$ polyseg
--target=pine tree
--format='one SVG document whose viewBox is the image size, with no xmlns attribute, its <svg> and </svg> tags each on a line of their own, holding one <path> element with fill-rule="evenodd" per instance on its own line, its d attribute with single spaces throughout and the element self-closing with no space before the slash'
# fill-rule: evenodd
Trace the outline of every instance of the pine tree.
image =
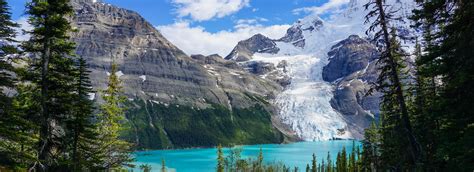
<svg viewBox="0 0 474 172">
<path fill-rule="evenodd" d="M 119 168 L 131 161 L 130 154 L 130 144 L 127 142 L 119 138 L 120 134 L 123 130 L 122 124 L 124 123 L 125 118 L 124 114 L 125 110 L 123 104 L 125 101 L 125 97 L 121 94 L 123 94 L 120 80 L 116 74 L 118 70 L 117 64 L 112 63 L 107 89 L 103 90 L 102 94 L 102 98 L 105 102 L 101 106 L 101 112 L 98 116 L 98 133 L 100 133 L 98 150 L 97 154 L 99 154 L 101 158 L 97 164 L 97 167 L 104 169 L 110 169 Z"/>
<path fill-rule="evenodd" d="M 219 144 L 217 148 L 217 165 L 216 170 L 217 168 L 217 172 L 224 172 L 225 168 L 225 158 L 223 153 L 222 146 Z"/>
<path fill-rule="evenodd" d="M 306 172 L 311 172 L 311 169 L 308 163 L 306 167 Z"/>
<path fill-rule="evenodd" d="M 364 6 L 369 12 L 366 17 L 366 22 L 370 22 L 375 17 L 374 21 L 367 32 L 375 32 L 374 38 L 374 42 L 381 42 L 380 49 L 381 55 L 378 61 L 380 68 L 380 74 L 376 86 L 376 90 L 383 93 L 381 106 L 382 140 L 382 155 L 384 157 L 384 164 L 393 168 L 402 168 L 400 167 L 412 168 L 416 166 L 420 159 L 421 149 L 417 140 L 414 134 L 405 97 L 405 89 L 402 81 L 404 78 L 402 70 L 404 66 L 403 62 L 404 54 L 399 45 L 396 34 L 395 29 L 392 29 L 392 35 L 389 30 L 391 22 L 396 19 L 392 11 L 387 11 L 387 6 L 383 0 L 372 0 Z M 396 158 L 392 156 L 397 155 L 401 152 L 407 152 Z M 408 139 L 408 143 L 404 142 Z M 403 165 L 399 163 L 405 163 Z"/>
<path fill-rule="evenodd" d="M 152 168 L 150 165 L 146 164 L 143 164 L 138 167 L 144 172 L 151 172 Z"/>
<path fill-rule="evenodd" d="M 326 172 L 332 172 L 333 170 L 333 165 L 330 155 L 330 154 L 328 151 L 327 158 L 327 167 Z"/>
<path fill-rule="evenodd" d="M 439 128 L 435 134 L 434 142 L 425 142 L 429 144 L 434 144 L 436 164 L 441 164 L 440 168 L 453 171 L 472 171 L 474 167 L 472 159 L 474 153 L 472 141 L 468 141 L 474 139 L 473 114 L 469 109 L 474 105 L 473 100 L 474 95 L 470 88 L 474 87 L 474 80 L 472 76 L 474 72 L 472 67 L 474 64 L 473 60 L 474 48 L 472 37 L 474 28 L 472 17 L 474 13 L 474 2 L 468 0 L 452 1 L 439 0 L 441 1 L 418 1 L 421 8 L 415 11 L 414 19 L 417 23 L 416 27 L 425 31 L 424 38 L 428 44 L 424 46 L 426 53 L 419 59 L 417 63 L 422 69 L 420 73 L 427 78 L 434 77 L 441 82 L 435 83 L 436 95 L 432 98 L 427 99 L 434 103 L 428 105 L 430 112 L 425 116 L 430 120 L 434 120 Z M 431 153 L 427 153 L 428 163 Z M 461 167 L 457 164 L 463 164 Z"/>
<path fill-rule="evenodd" d="M 161 162 L 162 167 L 161 168 L 161 172 L 166 172 L 167 171 L 166 168 L 165 160 L 163 158 L 162 160 L 162 164 Z"/>
<path fill-rule="evenodd" d="M 65 144 L 70 143 L 72 161 L 71 159 L 72 165 L 71 169 L 75 171 L 79 171 L 82 169 L 93 166 L 94 148 L 97 144 L 99 138 L 97 137 L 99 134 L 94 123 L 95 117 L 94 112 L 93 101 L 89 99 L 91 94 L 96 95 L 92 92 L 92 88 L 89 77 L 90 71 L 87 70 L 87 64 L 83 58 L 79 58 L 77 62 L 77 72 L 76 70 L 75 89 L 76 97 L 74 100 L 73 113 L 67 120 L 67 125 L 66 129 L 68 136 Z"/>
<path fill-rule="evenodd" d="M 378 168 L 379 164 L 379 160 L 378 159 L 379 155 L 379 150 L 380 136 L 377 125 L 373 121 L 371 125 L 368 129 L 365 130 L 364 139 L 362 143 L 362 151 L 360 161 L 361 171 L 374 171 Z"/>
<path fill-rule="evenodd" d="M 11 64 L 12 60 L 10 56 L 17 52 L 16 48 L 8 43 L 15 42 L 14 38 L 16 34 L 14 28 L 19 26 L 11 20 L 10 8 L 5 0 L 0 0 L 0 141 L 1 139 L 0 146 L 0 165 L 16 166 L 21 165 L 21 161 L 25 159 L 24 151 L 21 150 L 21 142 L 26 141 L 28 134 L 17 130 L 19 125 L 21 125 L 28 122 L 21 118 L 21 114 L 16 113 L 14 107 L 14 96 L 5 94 L 7 91 L 4 89 L 8 89 L 12 90 L 15 89 L 15 81 L 12 75 L 15 71 Z"/>
<path fill-rule="evenodd" d="M 324 172 L 326 169 L 325 165 L 326 167 L 324 160 L 324 159 L 325 158 L 322 159 L 321 168 L 319 170 L 320 172 Z"/>
<path fill-rule="evenodd" d="M 39 134 L 39 142 L 37 146 L 38 162 L 34 163 L 33 167 L 40 171 L 49 171 L 60 170 L 64 168 L 69 164 L 67 156 L 67 145 L 62 144 L 65 138 L 63 131 L 65 125 L 65 121 L 71 114 L 72 104 L 74 96 L 74 63 L 72 57 L 74 54 L 74 43 L 70 41 L 69 33 L 72 29 L 67 18 L 73 14 L 73 10 L 68 0 L 33 0 L 27 4 L 27 13 L 29 16 L 29 23 L 33 26 L 33 30 L 29 32 L 31 36 L 29 40 L 22 45 L 25 51 L 39 58 L 32 59 L 29 68 L 30 74 L 24 79 L 29 79 L 34 86 L 34 90 L 39 92 L 39 96 L 40 108 L 38 112 Z"/>
<path fill-rule="evenodd" d="M 317 172 L 318 167 L 317 169 L 317 163 L 316 156 L 313 152 L 312 159 L 312 161 L 311 172 Z"/>
<path fill-rule="evenodd" d="M 343 147 L 341 154 L 340 161 L 341 159 L 341 166 L 339 170 L 338 168 L 338 171 L 345 172 L 347 172 L 347 152 L 345 147 Z"/>
<path fill-rule="evenodd" d="M 260 169 L 261 171 L 263 168 L 263 151 L 261 147 L 260 146 L 260 151 L 258 153 L 258 163 L 257 161 L 258 165 L 258 166 Z"/>
<path fill-rule="evenodd" d="M 349 156 L 348 165 L 348 171 L 351 172 L 355 172 L 357 171 L 356 158 L 356 152 L 355 141 L 353 141 L 352 146 L 352 150 Z"/>
<path fill-rule="evenodd" d="M 8 109 L 7 114 L 0 119 L 0 133 L 2 141 L 0 143 L 0 164 L 11 168 L 12 169 L 25 169 L 36 160 L 36 145 L 38 141 L 36 133 L 38 126 L 35 122 L 37 118 L 36 112 L 39 110 L 39 105 L 35 98 L 38 97 L 37 92 L 32 92 L 31 86 L 19 83 L 16 89 L 18 93 L 13 99 L 11 105 L 11 109 Z"/>
</svg>

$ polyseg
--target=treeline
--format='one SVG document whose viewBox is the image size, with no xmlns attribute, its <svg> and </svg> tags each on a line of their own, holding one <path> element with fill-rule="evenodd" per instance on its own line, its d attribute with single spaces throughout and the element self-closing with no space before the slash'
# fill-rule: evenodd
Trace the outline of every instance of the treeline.
<svg viewBox="0 0 474 172">
<path fill-rule="evenodd" d="M 368 31 L 373 34 L 373 41 L 377 43 L 381 54 L 378 64 L 380 65 L 380 76 L 374 88 L 383 94 L 381 106 L 381 115 L 380 120 L 373 124 L 371 128 L 366 131 L 363 149 L 367 158 L 362 160 L 364 164 L 370 164 L 370 171 L 474 171 L 474 115 L 471 109 L 474 105 L 474 35 L 474 0 L 457 0 L 453 1 L 443 0 L 415 0 L 418 5 L 410 18 L 412 23 L 412 30 L 423 36 L 416 36 L 408 40 L 407 34 L 400 34 L 398 24 L 403 23 L 396 8 L 382 0 L 371 0 L 365 6 L 368 12 L 365 20 L 372 25 Z M 415 51 L 409 54 L 402 45 L 400 41 L 412 41 L 416 44 Z M 408 58 L 415 58 L 414 64 L 409 62 Z"/>
<path fill-rule="evenodd" d="M 369 171 L 370 166 L 363 164 L 363 155 L 358 147 L 353 142 L 352 150 L 349 154 L 344 147 L 337 155 L 336 161 L 333 161 L 329 152 L 325 158 L 319 163 L 315 154 L 312 155 L 312 160 L 307 165 L 305 169 L 300 169 L 297 167 L 293 167 L 284 165 L 284 162 L 266 163 L 264 161 L 264 154 L 261 148 L 256 159 L 250 158 L 245 159 L 241 157 L 242 148 L 236 148 L 230 149 L 229 155 L 225 157 L 221 146 L 218 146 L 217 151 L 217 162 L 216 171 L 219 172 L 354 172 Z"/>
<path fill-rule="evenodd" d="M 33 29 L 26 32 L 31 36 L 28 41 L 22 42 L 15 41 L 15 28 L 19 26 L 12 21 L 9 7 L 5 0 L 0 0 L 0 128 L 0 167 L 18 171 L 93 171 L 109 169 L 119 169 L 130 160 L 129 150 L 131 146 L 126 142 L 118 139 L 124 119 L 124 109 L 122 105 L 126 99 L 121 96 L 122 92 L 119 79 L 116 74 L 117 66 L 112 64 L 107 88 L 99 92 L 104 103 L 97 108 L 89 97 L 94 93 L 91 86 L 86 61 L 74 54 L 75 45 L 70 40 L 69 34 L 74 31 L 68 19 L 74 12 L 68 0 L 32 0 L 26 4 L 26 14 Z"/>
<path fill-rule="evenodd" d="M 140 149 L 158 149 L 181 148 L 201 146 L 204 147 L 211 147 L 220 144 L 227 146 L 242 144 L 252 144 L 279 143 L 283 142 L 283 135 L 271 125 L 271 115 L 264 107 L 257 105 L 246 108 L 234 108 L 231 110 L 223 105 L 213 104 L 209 107 L 204 109 L 200 109 L 189 106 L 173 104 L 165 105 L 143 100 L 135 100 L 127 102 L 127 111 L 126 116 L 133 129 L 123 134 L 123 138 L 135 143 L 135 148 Z"/>
</svg>

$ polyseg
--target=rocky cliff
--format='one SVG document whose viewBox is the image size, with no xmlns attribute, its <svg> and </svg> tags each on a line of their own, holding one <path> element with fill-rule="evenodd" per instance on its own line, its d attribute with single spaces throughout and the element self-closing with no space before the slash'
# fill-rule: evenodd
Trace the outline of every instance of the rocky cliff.
<svg viewBox="0 0 474 172">
<path fill-rule="evenodd" d="M 344 115 L 344 118 L 351 122 L 349 126 L 354 128 L 353 131 L 363 131 L 363 129 L 368 127 L 375 117 L 378 117 L 380 111 L 379 107 L 380 101 L 380 93 L 374 91 L 371 95 L 367 94 L 372 87 L 371 83 L 375 83 L 378 77 L 377 66 L 376 61 L 378 60 L 379 54 L 374 45 L 356 35 L 351 35 L 346 39 L 341 41 L 332 47 L 331 51 L 328 54 L 329 62 L 323 69 L 322 76 L 325 81 L 333 83 L 335 87 L 334 96 L 331 100 L 332 107 Z"/>
<path fill-rule="evenodd" d="M 77 54 L 87 60 L 91 74 L 92 84 L 96 91 L 106 87 L 108 72 L 113 61 L 119 65 L 118 75 L 122 81 L 124 90 L 130 101 L 131 112 L 127 116 L 133 131 L 127 136 L 143 148 L 152 148 L 198 146 L 209 146 L 219 144 L 244 144 L 253 138 L 262 137 L 267 139 L 255 139 L 262 143 L 273 143 L 282 141 L 280 132 L 273 127 L 270 120 L 273 109 L 271 105 L 266 102 L 283 89 L 278 83 L 258 77 L 247 72 L 234 63 L 225 61 L 221 57 L 211 56 L 196 56 L 190 57 L 163 37 L 154 27 L 135 12 L 91 0 L 74 0 L 72 4 L 76 14 L 73 20 L 73 25 L 79 30 L 73 34 L 73 39 L 77 45 Z M 250 109 L 261 106 L 262 115 L 259 122 L 265 130 L 260 134 L 250 134 L 252 131 L 245 125 L 235 125 L 233 129 L 227 129 L 224 125 L 220 128 L 206 128 L 200 125 L 193 128 L 184 127 L 178 132 L 167 127 L 168 123 L 163 123 L 166 109 L 172 105 L 176 112 L 185 109 L 187 115 L 204 114 L 190 109 L 225 111 L 225 113 L 214 113 L 217 119 L 236 119 L 229 124 L 247 122 L 245 118 L 234 118 L 233 115 L 249 115 L 249 112 L 242 112 L 243 109 Z M 187 131 L 201 129 L 205 132 L 211 130 L 223 131 L 220 139 L 210 139 L 209 143 L 193 142 L 177 139 L 185 136 Z M 190 120 L 181 122 L 185 124 L 195 122 Z M 211 121 L 200 121 L 214 126 Z M 160 108 L 152 112 L 151 106 Z M 96 94 L 93 98 L 98 99 L 100 95 Z M 235 110 L 240 112 L 234 114 Z M 239 137 L 248 137 L 243 139 Z"/>
</svg>

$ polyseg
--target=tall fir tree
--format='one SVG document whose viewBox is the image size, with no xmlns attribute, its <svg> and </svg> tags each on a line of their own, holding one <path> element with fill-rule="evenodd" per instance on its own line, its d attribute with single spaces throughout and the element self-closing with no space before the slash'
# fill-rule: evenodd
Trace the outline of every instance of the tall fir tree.
<svg viewBox="0 0 474 172">
<path fill-rule="evenodd" d="M 217 148 L 217 162 L 216 171 L 219 172 L 224 172 L 225 168 L 225 161 L 224 152 L 223 154 L 222 146 L 219 144 Z"/>
<path fill-rule="evenodd" d="M 328 151 L 327 158 L 327 167 L 326 171 L 328 172 L 332 172 L 333 170 L 333 163 L 330 156 L 330 154 Z"/>
<path fill-rule="evenodd" d="M 16 164 L 18 162 L 17 158 L 18 151 L 17 147 L 22 135 L 16 132 L 15 127 L 20 122 L 12 113 L 12 102 L 13 100 L 12 95 L 6 95 L 7 89 L 12 90 L 16 86 L 12 74 L 14 69 L 9 58 L 9 56 L 15 53 L 15 48 L 10 45 L 17 33 L 13 29 L 19 25 L 12 21 L 11 16 L 10 8 L 5 0 L 0 0 L 0 141 L 0 165 Z"/>
<path fill-rule="evenodd" d="M 26 12 L 29 16 L 29 22 L 33 28 L 29 33 L 31 36 L 29 40 L 23 44 L 24 50 L 29 53 L 38 58 L 33 58 L 29 69 L 32 75 L 30 77 L 31 83 L 36 86 L 35 90 L 39 92 L 40 109 L 38 113 L 39 119 L 39 142 L 37 146 L 38 158 L 38 162 L 33 165 L 38 171 L 51 171 L 63 169 L 68 165 L 67 150 L 67 146 L 62 144 L 65 137 L 64 131 L 65 121 L 70 115 L 73 104 L 71 103 L 74 97 L 74 63 L 72 58 L 75 48 L 74 43 L 70 41 L 69 33 L 72 31 L 71 26 L 67 18 L 73 14 L 73 9 L 69 4 L 69 0 L 33 0 L 28 3 Z"/>
<path fill-rule="evenodd" d="M 165 159 L 162 159 L 162 164 L 161 162 L 162 167 L 161 168 L 161 172 L 166 172 L 167 171 L 166 168 Z"/>
<path fill-rule="evenodd" d="M 317 168 L 318 170 L 317 165 L 317 161 L 316 156 L 313 152 L 312 159 L 312 161 L 311 172 L 317 172 Z"/>
<path fill-rule="evenodd" d="M 474 32 L 474 24 L 472 16 L 474 15 L 474 2 L 467 0 L 452 1 L 440 0 L 438 1 L 418 1 L 421 7 L 416 10 L 413 19 L 417 24 L 414 26 L 425 31 L 424 38 L 428 44 L 424 48 L 426 53 L 419 58 L 418 64 L 422 69 L 420 74 L 425 78 L 437 78 L 436 89 L 436 95 L 432 98 L 427 99 L 433 103 L 427 105 L 431 111 L 425 115 L 429 119 L 434 119 L 436 125 L 439 129 L 435 136 L 435 163 L 439 164 L 439 168 L 455 171 L 470 171 L 474 170 L 474 164 L 472 160 L 474 156 L 473 142 L 474 136 L 474 129 L 473 125 L 474 121 L 473 114 L 469 109 L 474 106 L 473 99 L 474 93 L 470 90 L 474 85 L 473 68 L 474 62 L 473 58 L 474 52 L 473 36 Z M 463 164 L 461 167 L 457 164 Z"/>
<path fill-rule="evenodd" d="M 371 126 L 367 129 L 365 130 L 364 139 L 362 142 L 362 151 L 360 161 L 361 170 L 364 171 L 375 171 L 379 165 L 379 152 L 380 136 L 378 128 L 375 122 L 372 122 Z"/>
<path fill-rule="evenodd" d="M 414 133 L 410 119 L 409 111 L 407 106 L 405 88 L 403 81 L 405 78 L 403 70 L 404 66 L 404 52 L 398 44 L 395 28 L 391 34 L 389 29 L 395 27 L 390 24 L 398 18 L 394 16 L 394 11 L 390 11 L 387 4 L 382 0 L 370 0 L 364 7 L 369 11 L 366 17 L 367 23 L 374 19 L 367 32 L 375 32 L 373 40 L 379 44 L 381 55 L 378 61 L 380 74 L 376 84 L 376 90 L 382 93 L 381 112 L 381 132 L 382 136 L 381 147 L 383 162 L 387 169 L 413 168 L 418 165 L 422 151 Z M 395 155 L 401 155 L 398 157 L 392 157 Z"/>
<path fill-rule="evenodd" d="M 69 144 L 69 151 L 71 155 L 71 164 L 70 168 L 76 171 L 80 171 L 94 165 L 94 149 L 97 145 L 99 137 L 96 137 L 100 134 L 96 129 L 97 125 L 93 122 L 97 120 L 94 114 L 94 109 L 93 100 L 89 97 L 96 94 L 92 90 L 92 86 L 89 77 L 90 71 L 88 71 L 86 62 L 83 58 L 79 58 L 76 63 L 77 69 L 75 76 L 75 97 L 73 101 L 73 108 L 71 116 L 66 121 L 67 126 L 66 129 L 67 138 L 64 144 Z"/>
<path fill-rule="evenodd" d="M 101 94 L 104 101 L 100 108 L 101 112 L 97 117 L 99 122 L 97 129 L 100 137 L 98 148 L 99 152 L 96 152 L 100 158 L 96 166 L 103 169 L 119 169 L 131 161 L 130 153 L 131 149 L 130 150 L 131 145 L 127 142 L 119 138 L 120 134 L 123 130 L 122 124 L 124 124 L 125 120 L 124 112 L 125 114 L 124 103 L 126 99 L 123 94 L 121 82 L 118 76 L 117 77 L 118 66 L 113 62 L 108 80 L 107 89 L 103 90 Z"/>
</svg>

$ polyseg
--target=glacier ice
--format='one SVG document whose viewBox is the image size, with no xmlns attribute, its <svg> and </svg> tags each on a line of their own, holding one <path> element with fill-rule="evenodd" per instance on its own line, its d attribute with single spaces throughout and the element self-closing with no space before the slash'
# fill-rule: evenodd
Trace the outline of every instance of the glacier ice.
<svg viewBox="0 0 474 172">
<path fill-rule="evenodd" d="M 308 141 L 336 139 L 334 138 L 345 139 L 354 138 L 347 128 L 351 121 L 347 121 L 343 116 L 331 107 L 330 101 L 333 96 L 333 89 L 338 89 L 329 83 L 322 80 L 322 69 L 328 62 L 329 58 L 327 54 L 330 50 L 332 46 L 351 35 L 357 35 L 364 37 L 368 25 L 364 24 L 366 12 L 363 6 L 367 0 L 351 0 L 345 8 L 340 12 L 331 15 L 324 20 L 317 15 L 310 15 L 294 23 L 291 29 L 300 28 L 302 32 L 293 32 L 295 36 L 288 35 L 276 42 L 277 46 L 280 50 L 277 54 L 266 54 L 258 53 L 254 55 L 252 60 L 259 61 L 270 62 L 276 65 L 283 60 L 287 61 L 287 74 L 292 78 L 291 83 L 282 93 L 278 95 L 274 103 L 280 108 L 279 118 L 292 129 L 301 138 Z M 413 9 L 414 3 L 408 0 L 391 0 L 387 3 L 396 3 L 405 9 L 398 12 L 407 17 L 407 11 Z M 303 40 L 305 45 L 301 46 L 293 44 Z"/>
<path fill-rule="evenodd" d="M 304 47 L 299 47 L 289 42 L 277 41 L 277 47 L 281 50 L 276 54 L 263 54 L 259 53 L 255 54 L 252 60 L 259 61 L 270 62 L 276 65 L 282 60 L 286 60 L 288 64 L 287 68 L 288 74 L 292 79 L 291 83 L 282 93 L 278 95 L 274 103 L 280 108 L 279 118 L 292 129 L 301 138 L 308 141 L 321 140 L 326 140 L 338 138 L 352 138 L 351 132 L 345 131 L 348 125 L 343 116 L 331 107 L 330 101 L 333 96 L 333 84 L 323 81 L 322 76 L 322 69 L 328 62 L 329 58 L 327 54 L 333 45 L 353 34 L 363 35 L 366 27 L 363 23 L 363 19 L 364 15 L 362 10 L 352 10 L 350 15 L 343 13 L 333 16 L 330 20 L 324 21 L 316 15 L 311 15 L 299 20 L 294 26 L 302 28 L 302 32 L 305 43 Z M 304 29 L 315 25 L 316 22 L 318 27 L 311 29 Z"/>
</svg>

